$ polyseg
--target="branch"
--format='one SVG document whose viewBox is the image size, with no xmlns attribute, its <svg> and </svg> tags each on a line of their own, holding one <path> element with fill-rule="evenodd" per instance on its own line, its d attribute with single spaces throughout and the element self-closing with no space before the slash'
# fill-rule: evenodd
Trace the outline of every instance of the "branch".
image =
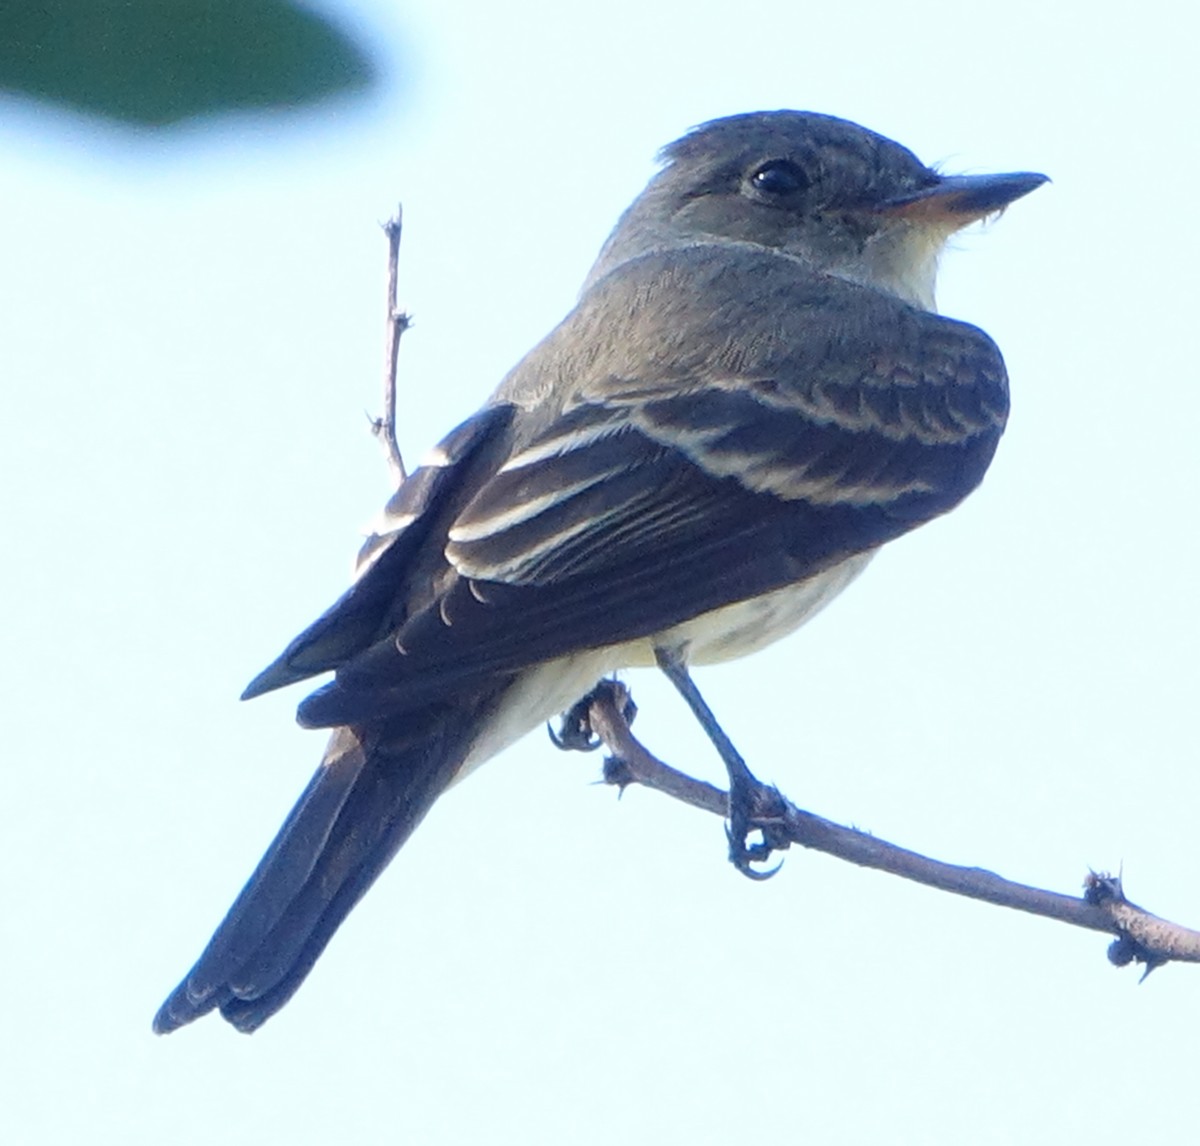
<svg viewBox="0 0 1200 1146">
<path fill-rule="evenodd" d="M 386 298 L 387 305 L 383 407 L 381 416 L 371 420 L 371 432 L 382 443 L 390 471 L 397 487 L 405 480 L 407 474 L 396 436 L 396 383 L 399 340 L 411 324 L 411 315 L 397 309 L 398 260 L 402 229 L 402 205 L 398 205 L 396 214 L 382 226 L 388 241 L 387 291 Z"/>
<path fill-rule="evenodd" d="M 1145 974 L 1168 961 L 1200 962 L 1200 933 L 1159 918 L 1125 899 L 1119 877 L 1089 872 L 1081 899 L 1011 882 L 987 870 L 943 863 L 797 808 L 774 788 L 762 787 L 754 821 L 768 850 L 785 849 L 793 843 L 946 891 L 1117 936 L 1107 954 L 1118 967 L 1133 961 L 1145 964 Z M 613 755 L 605 763 L 603 779 L 622 788 L 634 782 L 725 818 L 729 809 L 727 792 L 689 776 L 657 759 L 633 735 L 628 724 L 634 710 L 624 685 L 605 680 L 575 711 L 586 705 L 586 723 Z M 577 731 L 567 746 L 580 747 Z"/>
</svg>

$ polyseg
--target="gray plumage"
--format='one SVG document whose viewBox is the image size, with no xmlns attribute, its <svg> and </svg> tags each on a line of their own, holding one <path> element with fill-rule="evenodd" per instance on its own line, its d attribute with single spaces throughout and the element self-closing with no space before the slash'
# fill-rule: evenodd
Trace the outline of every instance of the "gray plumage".
<svg viewBox="0 0 1200 1146">
<path fill-rule="evenodd" d="M 247 688 L 248 697 L 330 670 L 336 675 L 299 706 L 302 724 L 335 729 L 323 766 L 197 964 L 164 1005 L 154 1025 L 166 1032 L 216 1007 L 240 1029 L 253 1030 L 289 999 L 340 922 L 447 785 L 582 694 L 604 671 L 649 662 L 661 646 L 700 662 L 744 654 L 795 628 L 856 575 L 879 545 L 952 508 L 981 481 L 1006 422 L 1008 385 L 999 351 L 981 330 L 932 314 L 936 255 L 953 230 L 1033 189 L 1041 175 L 943 178 L 898 145 L 845 121 L 794 111 L 732 117 L 700 127 L 663 151 L 664 167 L 617 223 L 569 316 L 509 374 L 480 413 L 453 432 L 396 493 L 364 549 L 355 586 Z"/>
</svg>

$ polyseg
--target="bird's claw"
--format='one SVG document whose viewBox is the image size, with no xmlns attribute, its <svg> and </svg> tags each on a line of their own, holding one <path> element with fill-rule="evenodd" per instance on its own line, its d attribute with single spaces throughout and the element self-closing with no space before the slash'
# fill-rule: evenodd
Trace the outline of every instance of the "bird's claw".
<svg viewBox="0 0 1200 1146">
<path fill-rule="evenodd" d="M 546 728 L 553 744 L 561 750 L 591 752 L 600 747 L 603 741 L 594 731 L 591 724 L 590 709 L 597 698 L 606 697 L 614 701 L 627 725 L 631 725 L 637 714 L 637 708 L 628 689 L 616 679 L 605 678 L 561 716 L 557 732 L 549 723 Z"/>
<path fill-rule="evenodd" d="M 767 862 L 774 852 L 789 847 L 791 842 L 778 831 L 783 803 L 780 793 L 773 787 L 762 783 L 746 770 L 745 774 L 731 783 L 729 799 L 729 816 L 726 828 L 730 861 L 740 873 L 753 880 L 762 881 L 773 877 L 782 868 L 782 860 L 771 869 L 762 870 L 751 865 Z M 761 835 L 761 841 L 749 843 L 748 837 L 756 831 Z"/>
<path fill-rule="evenodd" d="M 557 732 L 552 723 L 547 723 L 547 732 L 552 743 L 561 750 L 591 752 L 600 747 L 601 741 L 592 730 L 588 713 L 589 699 L 585 697 L 561 715 Z"/>
</svg>

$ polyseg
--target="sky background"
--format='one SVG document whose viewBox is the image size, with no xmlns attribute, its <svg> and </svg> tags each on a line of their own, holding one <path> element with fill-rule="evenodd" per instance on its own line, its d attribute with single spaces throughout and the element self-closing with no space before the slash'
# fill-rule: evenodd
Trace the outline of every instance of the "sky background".
<svg viewBox="0 0 1200 1146">
<path fill-rule="evenodd" d="M 987 227 L 962 235 L 942 266 L 940 309 L 986 328 L 1006 353 L 1013 393 L 1012 423 L 983 488 L 958 511 L 888 548 L 854 587 L 802 632 L 746 662 L 699 672 L 697 681 L 752 767 L 802 806 L 923 852 L 1071 893 L 1089 870 L 1123 867 L 1130 897 L 1162 915 L 1197 926 L 1197 540 L 1196 185 L 1195 11 L 1182 3 L 878 3 L 415 3 L 323 4 L 373 48 L 388 74 L 376 95 L 299 114 L 219 119 L 167 135 L 133 134 L 10 99 L 0 107 L 0 388 L 4 765 L 0 772 L 0 1138 L 9 1143 L 723 1143 L 753 1139 L 905 1146 L 1131 1142 L 1194 1127 L 1200 969 L 1113 970 L 1103 936 L 952 897 L 794 850 L 775 880 L 753 885 L 728 866 L 720 822 L 648 791 L 596 787 L 598 758 L 560 754 L 537 732 L 448 795 L 342 929 L 293 1003 L 250 1039 L 214 1018 L 156 1040 L 150 1017 L 199 952 L 315 767 L 324 738 L 293 725 L 298 689 L 239 705 L 241 687 L 344 588 L 363 527 L 387 494 L 387 472 L 363 415 L 379 406 L 384 243 L 377 225 L 404 200 L 401 296 L 416 318 L 401 350 L 402 443 L 410 460 L 481 403 L 506 370 L 565 313 L 605 233 L 652 172 L 655 150 L 701 120 L 751 110 L 797 106 L 852 118 L 954 171 L 1043 170 L 1055 180 Z M 668 760 L 717 780 L 722 772 L 669 688 L 646 672 L 627 675 L 641 708 L 637 731 Z"/>
</svg>

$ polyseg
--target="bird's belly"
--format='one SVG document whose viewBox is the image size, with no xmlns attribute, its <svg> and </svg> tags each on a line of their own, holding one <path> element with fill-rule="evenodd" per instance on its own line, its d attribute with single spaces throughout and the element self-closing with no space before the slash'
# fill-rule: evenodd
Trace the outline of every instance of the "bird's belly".
<svg viewBox="0 0 1200 1146">
<path fill-rule="evenodd" d="M 491 719 L 486 722 L 456 777 L 456 781 L 534 728 L 567 709 L 589 691 L 603 676 L 622 668 L 655 666 L 655 647 L 679 648 L 691 664 L 716 663 L 750 654 L 795 630 L 838 594 L 860 573 L 873 555 L 872 551 L 855 556 L 801 583 L 711 611 L 652 637 L 572 654 L 523 671 L 501 697 Z"/>
<path fill-rule="evenodd" d="M 789 634 L 813 616 L 857 577 L 874 554 L 873 550 L 854 556 L 803 582 L 711 611 L 660 634 L 653 643 L 660 647 L 681 649 L 691 664 L 717 663 L 750 654 Z"/>
<path fill-rule="evenodd" d="M 582 651 L 524 670 L 502 694 L 488 720 L 482 722 L 480 732 L 455 778 L 455 782 L 535 728 L 565 711 L 590 691 L 601 678 L 618 669 L 637 662 L 627 660 L 627 645 Z"/>
</svg>

